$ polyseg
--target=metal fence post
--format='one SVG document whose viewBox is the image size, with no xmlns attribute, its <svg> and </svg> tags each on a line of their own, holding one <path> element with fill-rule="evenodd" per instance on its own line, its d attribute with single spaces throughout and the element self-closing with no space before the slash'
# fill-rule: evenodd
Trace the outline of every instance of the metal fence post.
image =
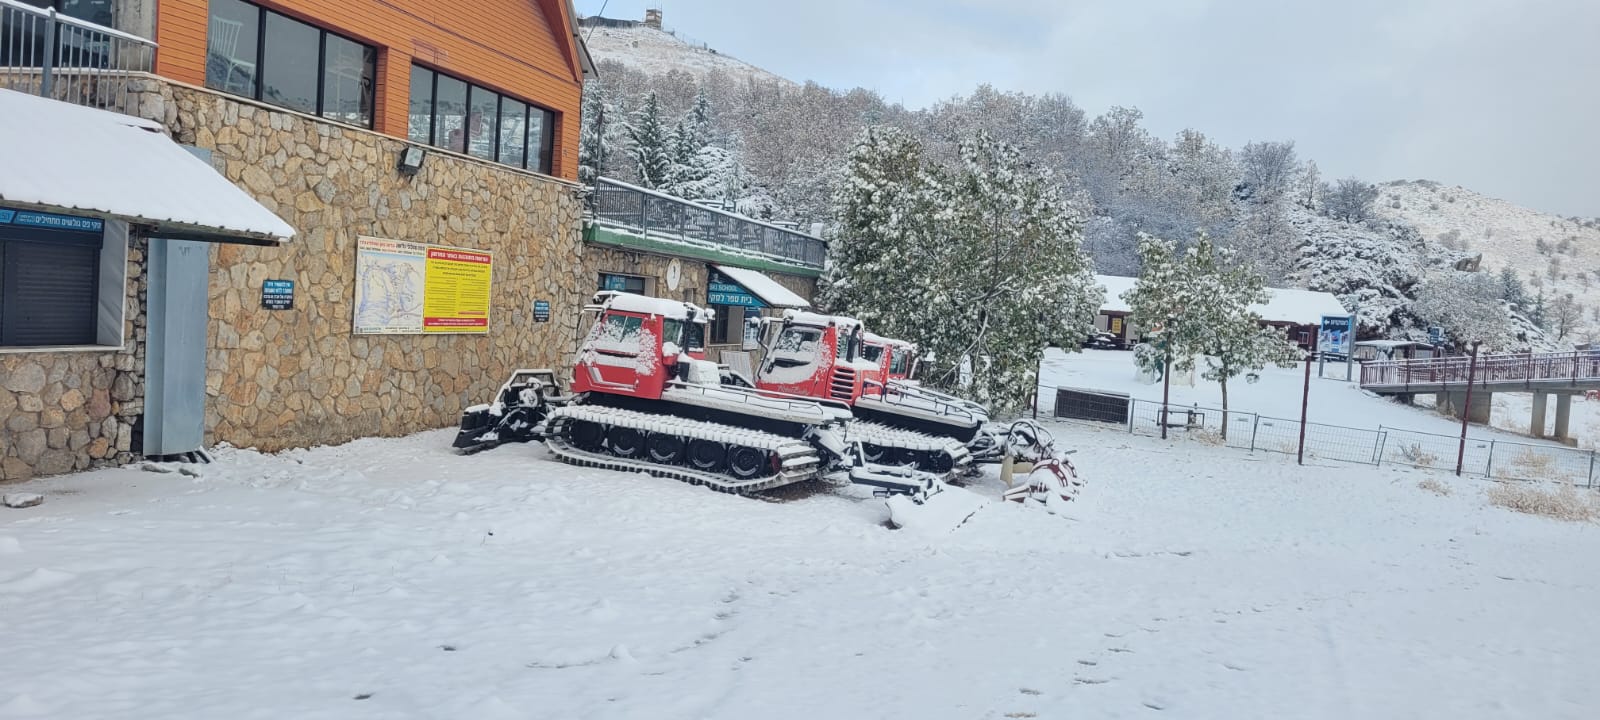
<svg viewBox="0 0 1600 720">
<path fill-rule="evenodd" d="M 1260 414 L 1255 414 L 1252 429 L 1252 434 L 1250 444 L 1250 452 L 1254 452 L 1256 448 L 1256 444 L 1259 427 Z"/>
<path fill-rule="evenodd" d="M 1493 467 L 1493 459 L 1498 441 L 1491 439 L 1489 449 L 1488 460 L 1487 460 L 1485 476 L 1491 478 L 1493 477 L 1492 469 Z"/>
<path fill-rule="evenodd" d="M 56 59 L 55 45 L 58 25 L 56 11 L 53 7 L 46 9 L 46 16 L 43 51 L 44 55 L 41 71 L 41 97 L 52 97 L 53 83 L 53 72 Z"/>
<path fill-rule="evenodd" d="M 1591 450 L 1590 457 L 1589 471 L 1586 480 L 1586 487 L 1593 488 L 1594 472 L 1596 451 Z"/>
<path fill-rule="evenodd" d="M 1130 398 L 1128 408 L 1128 433 L 1133 434 L 1135 425 L 1136 409 L 1138 401 Z"/>
<path fill-rule="evenodd" d="M 1386 449 L 1387 433 L 1380 424 L 1379 429 L 1379 441 L 1377 465 L 1381 468 L 1381 459 Z"/>
</svg>

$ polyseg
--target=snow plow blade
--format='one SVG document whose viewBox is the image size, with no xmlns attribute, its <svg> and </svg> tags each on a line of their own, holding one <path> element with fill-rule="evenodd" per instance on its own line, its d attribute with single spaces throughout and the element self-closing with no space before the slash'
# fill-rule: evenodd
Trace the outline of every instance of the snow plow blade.
<svg viewBox="0 0 1600 720">
<path fill-rule="evenodd" d="M 546 369 L 521 369 L 514 372 L 497 393 L 492 403 L 472 406 L 463 411 L 457 436 L 452 445 L 460 454 L 469 454 L 510 442 L 528 442 L 541 437 L 540 427 L 551 406 L 564 404 L 570 399 L 561 394 L 553 371 Z"/>
<path fill-rule="evenodd" d="M 988 499 L 963 488 L 940 484 L 933 493 L 923 496 L 902 494 L 889 497 L 886 502 L 890 512 L 889 523 L 893 528 L 926 534 L 947 534 L 956 530 L 990 503 Z"/>
</svg>

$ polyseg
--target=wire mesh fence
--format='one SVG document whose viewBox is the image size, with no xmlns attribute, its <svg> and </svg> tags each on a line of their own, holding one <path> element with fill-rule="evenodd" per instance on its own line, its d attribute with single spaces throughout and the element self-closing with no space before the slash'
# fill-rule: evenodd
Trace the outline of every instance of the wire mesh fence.
<svg viewBox="0 0 1600 720">
<path fill-rule="evenodd" d="M 1367 429 L 1310 422 L 1270 417 L 1244 411 L 1134 399 L 1126 395 L 1079 388 L 1046 388 L 1054 391 L 1054 408 L 1048 408 L 1056 419 L 1147 436 L 1180 439 L 1243 450 L 1298 455 L 1303 447 L 1306 458 L 1380 466 L 1387 464 L 1454 471 L 1459 453 L 1463 473 L 1508 480 L 1559 481 L 1590 488 L 1598 487 L 1596 451 L 1550 445 L 1468 437 L 1463 448 L 1461 436 L 1382 427 Z"/>
</svg>

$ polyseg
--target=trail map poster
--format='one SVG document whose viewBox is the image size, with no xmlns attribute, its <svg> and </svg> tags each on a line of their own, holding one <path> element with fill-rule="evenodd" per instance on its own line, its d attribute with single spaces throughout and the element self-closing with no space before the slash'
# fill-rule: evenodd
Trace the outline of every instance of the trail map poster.
<svg viewBox="0 0 1600 720">
<path fill-rule="evenodd" d="M 357 249 L 354 326 L 355 334 L 425 334 L 486 333 L 488 329 L 493 254 L 485 251 L 359 236 Z"/>
</svg>

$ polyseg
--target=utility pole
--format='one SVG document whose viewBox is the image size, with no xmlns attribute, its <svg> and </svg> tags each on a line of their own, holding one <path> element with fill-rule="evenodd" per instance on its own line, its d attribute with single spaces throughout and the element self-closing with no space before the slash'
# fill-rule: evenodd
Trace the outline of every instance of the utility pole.
<svg viewBox="0 0 1600 720">
<path fill-rule="evenodd" d="M 1468 425 L 1471 413 L 1472 384 L 1475 378 L 1475 367 L 1481 340 L 1472 340 L 1471 358 L 1469 362 L 1469 373 L 1463 406 L 1460 410 L 1462 417 L 1462 426 L 1458 450 L 1458 457 L 1456 469 L 1456 474 L 1459 478 L 1463 473 L 1464 454 Z"/>
<path fill-rule="evenodd" d="M 1303 391 L 1297 458 L 1297 464 L 1303 465 L 1306 428 L 1308 411 L 1310 382 L 1313 357 L 1308 355 L 1305 361 L 1305 367 Z"/>
</svg>

